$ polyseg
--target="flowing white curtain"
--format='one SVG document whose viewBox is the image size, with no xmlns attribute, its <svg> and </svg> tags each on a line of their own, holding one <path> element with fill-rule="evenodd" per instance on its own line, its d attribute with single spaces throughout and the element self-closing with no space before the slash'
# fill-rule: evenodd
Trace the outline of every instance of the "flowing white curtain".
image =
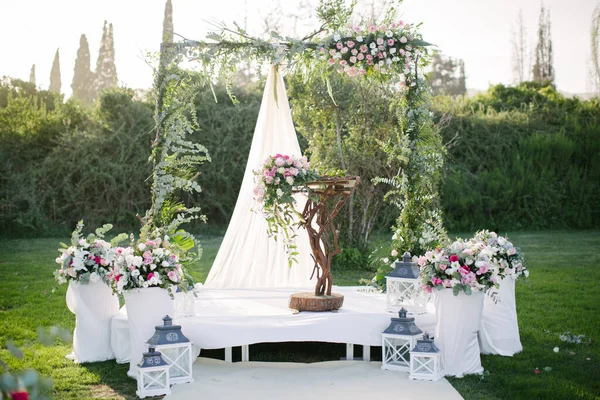
<svg viewBox="0 0 600 400">
<path fill-rule="evenodd" d="M 310 256 L 311 252 L 306 231 L 302 229 L 297 229 L 298 263 L 289 268 L 282 240 L 277 241 L 267 236 L 267 224 L 263 216 L 250 210 L 257 207 L 253 199 L 254 178 L 253 171 L 258 169 L 267 156 L 276 154 L 301 155 L 281 72 L 277 67 L 271 67 L 268 75 L 244 176 L 233 215 L 218 253 L 205 283 L 207 288 L 232 288 L 305 287 L 311 286 L 310 277 L 314 264 Z M 306 200 L 303 196 L 297 195 L 297 211 L 302 212 Z"/>
</svg>

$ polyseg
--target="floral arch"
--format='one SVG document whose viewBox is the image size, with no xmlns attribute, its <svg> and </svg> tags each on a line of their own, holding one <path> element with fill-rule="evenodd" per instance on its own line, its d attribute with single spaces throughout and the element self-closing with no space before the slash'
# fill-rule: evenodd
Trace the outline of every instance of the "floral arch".
<svg viewBox="0 0 600 400">
<path fill-rule="evenodd" d="M 187 139 L 197 125 L 193 102 L 197 87 L 224 81 L 231 100 L 237 103 L 232 84 L 232 77 L 240 63 L 251 61 L 259 65 L 266 63 L 282 66 L 301 72 L 305 80 L 321 79 L 326 82 L 331 101 L 335 102 L 335 93 L 329 81 L 330 74 L 345 74 L 347 79 L 373 79 L 393 86 L 398 94 L 392 106 L 399 126 L 390 140 L 376 145 L 381 146 L 387 155 L 390 168 L 396 168 L 392 179 L 377 178 L 377 183 L 390 185 L 385 199 L 398 207 L 399 213 L 393 229 L 392 254 L 408 251 L 414 254 L 423 253 L 447 239 L 441 215 L 438 190 L 443 162 L 444 148 L 429 111 L 429 90 L 423 72 L 430 61 L 431 45 L 424 40 L 417 27 L 397 20 L 397 10 L 392 6 L 380 23 L 349 24 L 354 5 L 346 6 L 343 0 L 324 0 L 315 11 L 322 25 L 309 35 L 300 39 L 282 36 L 274 32 L 266 39 L 251 36 L 237 25 L 232 29 L 222 24 L 203 41 L 184 39 L 178 42 L 162 43 L 159 64 L 155 74 L 154 90 L 156 103 L 155 116 L 156 125 L 151 160 L 154 165 L 151 208 L 142 219 L 143 230 L 160 229 L 172 234 L 184 243 L 183 247 L 193 246 L 194 237 L 186 233 L 176 234 L 180 225 L 195 219 L 203 219 L 199 208 L 188 208 L 177 197 L 179 191 L 198 192 L 202 189 L 195 180 L 199 174 L 197 166 L 211 159 L 206 148 Z M 193 73 L 179 66 L 183 62 L 193 63 L 201 73 Z"/>
</svg>

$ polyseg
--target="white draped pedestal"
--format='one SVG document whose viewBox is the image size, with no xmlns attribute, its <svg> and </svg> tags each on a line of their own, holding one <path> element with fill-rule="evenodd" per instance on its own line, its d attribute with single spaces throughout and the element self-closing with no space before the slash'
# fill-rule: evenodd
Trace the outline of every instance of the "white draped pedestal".
<svg viewBox="0 0 600 400">
<path fill-rule="evenodd" d="M 486 354 L 496 354 L 504 356 L 512 356 L 516 353 L 522 351 L 517 317 L 515 293 L 515 278 L 509 276 L 501 280 L 499 290 L 494 290 L 498 295 L 496 301 L 489 295 L 485 295 L 482 321 L 479 336 L 481 353 Z"/>
<path fill-rule="evenodd" d="M 137 378 L 137 364 L 142 358 L 143 352 L 147 351 L 146 341 L 152 337 L 155 331 L 155 326 L 163 324 L 162 318 L 167 315 L 174 316 L 174 301 L 169 295 L 167 289 L 152 287 L 148 288 L 127 290 L 123 292 L 127 309 L 127 313 L 129 332 L 129 337 L 131 349 L 129 358 L 130 362 L 130 367 L 127 375 L 133 378 Z M 124 336 L 118 339 L 116 334 L 112 336 L 117 340 L 125 340 Z"/>
<path fill-rule="evenodd" d="M 437 321 L 435 332 L 435 343 L 440 350 L 440 358 L 443 374 L 447 376 L 462 376 L 466 374 L 483 373 L 480 357 L 480 352 L 478 340 L 478 331 L 480 327 L 485 293 L 477 291 L 468 296 L 462 292 L 455 296 L 452 289 L 444 289 L 439 291 L 434 290 Z"/>
<path fill-rule="evenodd" d="M 67 289 L 66 298 L 67 307 L 76 317 L 76 325 L 73 336 L 73 352 L 68 357 L 79 363 L 103 361 L 114 358 L 111 343 L 111 319 L 119 311 L 119 303 L 118 298 L 107 285 L 102 282 L 83 284 L 71 281 Z"/>
</svg>

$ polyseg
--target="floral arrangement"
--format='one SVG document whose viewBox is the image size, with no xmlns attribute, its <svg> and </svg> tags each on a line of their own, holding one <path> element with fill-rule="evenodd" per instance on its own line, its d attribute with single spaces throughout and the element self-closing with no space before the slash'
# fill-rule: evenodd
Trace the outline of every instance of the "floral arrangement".
<svg viewBox="0 0 600 400">
<path fill-rule="evenodd" d="M 180 286 L 185 279 L 184 271 L 179 257 L 172 247 L 168 235 L 162 235 L 160 230 L 156 230 L 149 240 L 142 238 L 133 246 L 125 248 L 121 247 L 115 248 L 115 257 L 113 266 L 109 274 L 114 292 L 120 293 L 124 290 L 139 288 L 157 287 L 169 289 L 172 294 L 174 286 Z"/>
<path fill-rule="evenodd" d="M 95 233 L 90 234 L 86 237 L 82 237 L 82 231 L 84 227 L 83 221 L 79 221 L 71 236 L 71 246 L 61 243 L 62 248 L 58 250 L 62 253 L 55 261 L 60 267 L 54 273 L 55 278 L 60 285 L 72 280 L 84 284 L 102 281 L 108 285 L 110 280 L 109 275 L 111 266 L 114 260 L 115 256 L 113 245 L 123 240 L 126 236 L 122 234 L 114 238 L 110 243 L 104 240 L 104 236 L 112 227 L 113 225 L 107 224 L 95 230 Z"/>
<path fill-rule="evenodd" d="M 484 242 L 487 246 L 496 249 L 491 261 L 500 269 L 500 275 L 512 277 L 516 279 L 529 276 L 529 272 L 525 265 L 524 257 L 520 249 L 514 246 L 512 242 L 502 236 L 498 236 L 496 232 L 485 230 L 475 233 L 475 239 Z"/>
<path fill-rule="evenodd" d="M 462 291 L 469 296 L 473 290 L 480 291 L 486 291 L 493 287 L 498 287 L 498 282 L 501 278 L 500 270 L 492 260 L 498 250 L 488 246 L 482 241 L 474 238 L 468 241 L 458 240 L 446 247 L 426 252 L 423 256 L 418 257 L 417 261 L 420 268 L 420 282 L 422 287 L 426 292 L 431 293 L 433 288 L 440 290 L 447 288 L 452 288 L 456 296 Z"/>
<path fill-rule="evenodd" d="M 403 88 L 416 85 L 416 77 L 412 61 L 421 54 L 422 48 L 429 44 L 422 40 L 417 31 L 409 24 L 399 21 L 388 25 L 384 24 L 378 25 L 371 23 L 361 26 L 349 26 L 348 31 L 343 34 L 336 33 L 319 50 L 321 58 L 327 59 L 327 63 L 339 73 L 344 73 L 350 76 L 364 75 L 371 71 L 375 71 L 382 74 L 386 74 L 399 69 L 402 75 L 400 79 Z"/>
<path fill-rule="evenodd" d="M 284 232 L 284 242 L 290 267 L 295 260 L 296 252 L 294 227 L 299 225 L 304 221 L 299 213 L 295 210 L 293 193 L 302 190 L 302 186 L 307 183 L 318 179 L 319 175 L 317 169 L 312 169 L 306 157 L 300 157 L 278 154 L 267 157 L 259 169 L 254 171 L 255 178 L 254 199 L 268 223 L 268 232 L 270 236 L 276 237 L 280 230 Z"/>
</svg>

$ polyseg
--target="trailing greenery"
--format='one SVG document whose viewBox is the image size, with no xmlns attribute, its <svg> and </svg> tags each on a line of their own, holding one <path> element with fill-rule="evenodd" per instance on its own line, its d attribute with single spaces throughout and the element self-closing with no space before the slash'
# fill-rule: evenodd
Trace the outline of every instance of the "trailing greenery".
<svg viewBox="0 0 600 400">
<path fill-rule="evenodd" d="M 494 86 L 486 93 L 470 99 L 437 98 L 434 106 L 438 120 L 444 118 L 442 134 L 449 148 L 448 165 L 442 191 L 443 205 L 448 229 L 463 231 L 487 228 L 502 232 L 507 230 L 557 228 L 592 228 L 600 226 L 600 108 L 599 98 L 584 101 L 574 98 L 566 98 L 550 86 L 543 87 L 532 83 L 525 83 L 516 87 Z"/>
</svg>

